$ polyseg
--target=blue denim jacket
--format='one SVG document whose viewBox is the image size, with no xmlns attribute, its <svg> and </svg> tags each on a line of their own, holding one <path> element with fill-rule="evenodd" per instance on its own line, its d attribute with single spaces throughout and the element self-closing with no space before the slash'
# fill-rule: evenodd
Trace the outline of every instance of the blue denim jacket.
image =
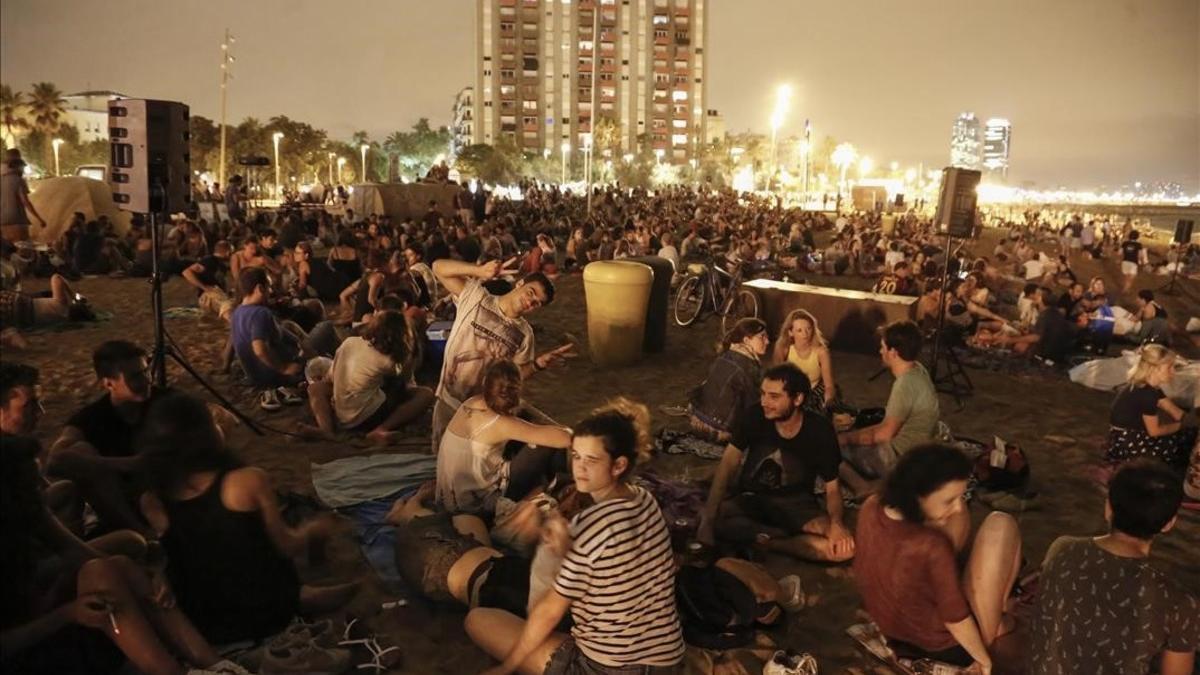
<svg viewBox="0 0 1200 675">
<path fill-rule="evenodd" d="M 731 433 L 737 415 L 755 401 L 761 377 L 761 367 L 758 362 L 743 354 L 728 349 L 718 357 L 710 367 L 706 380 L 690 394 L 691 414 L 711 427 Z"/>
</svg>

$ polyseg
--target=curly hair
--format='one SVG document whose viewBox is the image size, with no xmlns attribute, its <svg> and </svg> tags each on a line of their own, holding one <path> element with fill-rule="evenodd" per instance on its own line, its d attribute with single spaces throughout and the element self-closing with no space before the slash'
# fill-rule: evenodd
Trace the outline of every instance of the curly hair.
<svg viewBox="0 0 1200 675">
<path fill-rule="evenodd" d="M 646 406 L 623 397 L 619 397 L 592 411 L 590 415 L 576 426 L 573 431 L 574 437 L 594 437 L 600 439 L 605 450 L 614 462 L 621 457 L 627 458 L 628 466 L 619 479 L 627 482 L 637 464 L 647 461 L 651 456 L 652 440 L 650 434 L 650 413 Z"/>
<path fill-rule="evenodd" d="M 973 467 L 971 461 L 963 452 L 949 445 L 931 443 L 918 446 L 903 455 L 885 479 L 881 494 L 881 504 L 899 510 L 907 522 L 921 524 L 927 519 L 920 505 L 920 499 L 929 495 L 951 481 L 960 480 L 966 481 L 971 475 Z"/>
</svg>

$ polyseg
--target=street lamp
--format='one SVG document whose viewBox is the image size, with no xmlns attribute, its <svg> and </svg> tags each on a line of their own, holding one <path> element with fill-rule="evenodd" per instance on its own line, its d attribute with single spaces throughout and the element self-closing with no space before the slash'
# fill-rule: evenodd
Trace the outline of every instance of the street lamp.
<svg viewBox="0 0 1200 675">
<path fill-rule="evenodd" d="M 334 186 L 333 174 L 333 170 L 336 153 L 332 152 L 328 152 L 327 154 L 329 162 L 328 178 L 330 187 Z"/>
<path fill-rule="evenodd" d="M 838 188 L 838 204 L 840 205 L 842 191 L 844 187 L 847 168 L 856 160 L 857 152 L 853 145 L 849 143 L 843 143 L 836 146 L 831 156 L 831 161 L 840 169 L 840 176 Z"/>
<path fill-rule="evenodd" d="M 874 167 L 874 161 L 869 157 L 864 156 L 860 160 L 858 165 L 859 179 L 860 181 L 869 176 Z"/>
<path fill-rule="evenodd" d="M 369 148 L 368 144 L 364 143 L 360 146 L 362 166 L 362 175 L 361 182 L 365 183 L 367 179 L 366 161 Z"/>
<path fill-rule="evenodd" d="M 65 142 L 60 138 L 55 138 L 52 140 L 55 168 L 55 176 L 61 176 L 59 158 L 59 148 Z"/>
<path fill-rule="evenodd" d="M 343 181 L 343 168 L 347 160 L 343 157 L 338 157 L 336 162 L 337 166 L 337 172 L 338 182 L 340 185 Z"/>
<path fill-rule="evenodd" d="M 778 162 L 777 141 L 778 132 L 783 122 L 791 95 L 791 86 L 784 84 L 778 87 L 776 91 L 776 99 L 775 106 L 770 119 L 772 152 L 772 174 L 774 170 Z"/>
<path fill-rule="evenodd" d="M 661 164 L 661 161 L 665 153 L 665 149 L 659 148 L 654 151 L 656 159 L 656 164 Z"/>
<path fill-rule="evenodd" d="M 560 145 L 561 155 L 561 172 L 560 185 L 565 184 L 567 177 L 567 169 L 566 167 L 567 157 L 571 149 L 570 142 L 565 141 Z"/>
<path fill-rule="evenodd" d="M 280 182 L 279 146 L 280 141 L 285 135 L 281 132 L 277 131 L 272 135 L 274 151 L 275 177 L 275 185 L 276 199 L 282 201 L 282 194 Z"/>
</svg>

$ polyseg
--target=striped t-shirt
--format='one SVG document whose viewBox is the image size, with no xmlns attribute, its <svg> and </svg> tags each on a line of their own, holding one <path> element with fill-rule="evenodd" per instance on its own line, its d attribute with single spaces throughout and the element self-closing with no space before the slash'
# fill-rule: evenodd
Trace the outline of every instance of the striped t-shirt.
<svg viewBox="0 0 1200 675">
<path fill-rule="evenodd" d="M 673 560 L 668 531 L 658 504 L 648 492 L 638 487 L 631 487 L 633 497 L 602 502 L 578 514 L 571 522 L 572 545 L 563 562 L 554 586 L 556 591 L 571 601 L 572 635 L 583 654 L 601 664 L 615 667 L 634 664 L 661 666 L 675 665 L 683 659 L 684 645 L 675 602 Z"/>
</svg>

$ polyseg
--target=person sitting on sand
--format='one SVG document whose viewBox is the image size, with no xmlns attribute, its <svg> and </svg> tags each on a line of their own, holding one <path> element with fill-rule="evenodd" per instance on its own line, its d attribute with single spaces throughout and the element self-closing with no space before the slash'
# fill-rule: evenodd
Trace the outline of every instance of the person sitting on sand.
<svg viewBox="0 0 1200 675">
<path fill-rule="evenodd" d="M 742 411 L 751 405 L 757 392 L 761 373 L 761 360 L 770 347 L 770 338 L 765 322 L 756 318 L 742 318 L 723 337 L 720 353 L 710 366 L 705 381 L 691 392 L 688 411 L 692 428 L 699 435 L 723 443 L 731 438 L 735 420 Z"/>
<path fill-rule="evenodd" d="M 456 602 L 467 607 L 495 607 L 519 616 L 526 615 L 530 577 L 530 560 L 517 556 L 505 555 L 493 547 L 485 523 L 476 515 L 450 513 L 431 509 L 436 489 L 433 483 L 426 483 L 416 494 L 396 501 L 385 519 L 397 529 L 395 555 L 398 570 L 409 585 L 434 602 Z"/>
<path fill-rule="evenodd" d="M 1078 334 L 1078 328 L 1067 320 L 1064 314 L 1053 302 L 1051 288 L 1043 286 L 1031 298 L 1031 311 L 1036 312 L 1037 320 L 1028 331 L 1014 335 L 1004 332 L 992 335 L 981 335 L 980 343 L 988 343 L 1001 347 L 1009 347 L 1017 355 L 1035 355 L 1056 363 L 1064 363 L 1074 344 Z"/>
<path fill-rule="evenodd" d="M 1106 457 L 1107 461 L 1117 463 L 1141 457 L 1151 457 L 1180 470 L 1187 464 L 1190 450 L 1197 437 L 1197 427 L 1183 428 L 1182 421 L 1185 412 L 1164 393 L 1163 387 L 1172 383 L 1177 357 L 1173 351 L 1162 345 L 1150 343 L 1138 348 L 1137 360 L 1130 372 L 1128 386 L 1121 389 L 1113 403 L 1110 415 L 1110 429 Z"/>
<path fill-rule="evenodd" d="M 341 292 L 351 283 L 324 261 L 313 261 L 313 248 L 310 242 L 301 241 L 294 247 L 292 255 L 296 271 L 295 295 L 305 299 L 314 297 L 324 302 L 334 302 L 338 300 Z"/>
<path fill-rule="evenodd" d="M 281 267 L 271 258 L 265 254 L 259 236 L 254 234 L 248 234 L 242 241 L 240 250 L 232 253 L 229 260 L 231 276 L 234 279 L 241 279 L 241 272 L 245 269 L 259 267 L 268 269 L 273 275 L 281 273 Z"/>
<path fill-rule="evenodd" d="M 552 588 L 533 606 L 526 621 L 500 609 L 477 608 L 468 613 L 464 627 L 474 642 L 502 663 L 486 672 L 495 675 L 517 672 L 540 674 L 586 673 L 669 672 L 683 660 L 684 644 L 675 601 L 675 571 L 668 530 L 658 504 L 646 490 L 628 483 L 637 460 L 650 450 L 649 414 L 645 407 L 621 399 L 593 413 L 576 427 L 571 449 L 572 469 L 578 491 L 591 496 L 595 503 L 575 516 L 568 526 L 561 518 L 549 520 L 547 540 L 564 558 Z M 574 623 L 569 636 L 554 631 L 569 609 Z"/>
<path fill-rule="evenodd" d="M 565 471 L 567 464 L 565 454 L 552 449 L 569 447 L 571 439 L 571 431 L 563 426 L 527 422 L 515 414 L 521 403 L 521 371 L 511 360 L 502 360 L 490 365 L 484 375 L 481 393 L 463 402 L 443 434 L 438 452 L 437 481 L 437 499 L 440 506 L 451 513 L 493 513 L 498 499 L 503 496 L 519 501 L 559 470 Z M 510 459 L 505 458 L 506 445 L 514 441 L 525 446 Z"/>
<path fill-rule="evenodd" d="M 242 271 L 238 281 L 243 301 L 231 314 L 231 344 L 251 385 L 261 390 L 259 406 L 268 411 L 278 410 L 282 402 L 292 406 L 304 401 L 293 389 L 303 381 L 304 361 L 300 341 L 293 333 L 284 331 L 267 303 L 271 295 L 272 281 L 264 267 L 251 267 Z"/>
<path fill-rule="evenodd" d="M 981 524 L 970 549 L 966 550 L 971 528 L 970 514 L 963 498 L 974 464 L 962 452 L 949 446 L 930 444 L 916 447 L 902 456 L 885 479 L 881 493 L 866 500 L 857 521 L 854 578 L 866 610 L 899 657 L 927 658 L 962 667 L 974 665 L 984 674 L 992 672 L 991 648 L 997 639 L 1013 629 L 1012 618 L 1004 613 L 1005 603 L 1019 573 L 1022 543 L 1016 521 L 1010 515 L 994 511 Z M 962 569 L 955 558 L 967 560 Z"/>
<path fill-rule="evenodd" d="M 797 366 L 808 378 L 812 395 L 806 397 L 804 404 L 807 409 L 823 414 L 836 400 L 837 392 L 832 371 L 832 355 L 815 317 L 805 309 L 795 309 L 786 316 L 781 326 L 779 336 L 774 345 L 772 359 L 775 364 L 787 362 Z"/>
<path fill-rule="evenodd" d="M 143 423 L 146 408 L 153 397 L 162 393 L 153 389 L 146 352 L 134 343 L 117 340 L 103 343 L 93 351 L 93 367 L 100 384 L 106 391 L 102 397 L 87 405 L 70 416 L 50 449 L 46 475 L 72 481 L 83 498 L 90 504 L 106 527 L 127 528 L 145 533 L 149 530 L 136 512 L 137 481 L 136 474 L 140 461 L 133 443 L 134 436 Z"/>
<path fill-rule="evenodd" d="M 1037 603 L 1030 632 L 1031 640 L 1026 667 L 1030 675 L 1119 675 L 1156 672 L 1165 675 L 1191 675 L 1200 643 L 1200 601 L 1147 561 L 1155 538 L 1173 529 L 1183 496 L 1177 474 L 1158 462 L 1144 457 L 1122 466 L 1108 483 L 1104 515 L 1110 527 L 1108 534 L 1097 537 L 1060 537 L 1050 545 L 1042 566 Z"/>
<path fill-rule="evenodd" d="M 923 340 L 920 331 L 913 322 L 901 321 L 887 325 L 881 333 L 880 354 L 883 364 L 895 378 L 888 398 L 884 420 L 878 424 L 840 433 L 839 442 L 844 462 L 841 467 L 841 479 L 860 496 L 871 494 L 878 486 L 876 480 L 882 478 L 899 457 L 916 445 L 933 440 L 940 413 L 936 390 L 925 367 L 919 361 Z"/>
<path fill-rule="evenodd" d="M 804 399 L 811 395 L 808 377 L 790 362 L 768 368 L 762 379 L 759 404 L 739 412 L 735 433 L 725 451 L 708 494 L 697 536 L 700 542 L 710 545 L 718 541 L 744 546 L 755 544 L 799 558 L 826 561 L 846 561 L 854 555 L 853 539 L 843 522 L 843 502 L 838 478 L 841 461 L 834 429 L 829 419 L 804 407 Z M 813 495 L 814 480 L 819 478 L 824 482 L 826 512 L 822 514 Z"/>
<path fill-rule="evenodd" d="M 1149 342 L 1170 346 L 1171 342 L 1171 329 L 1168 319 L 1168 312 L 1155 299 L 1153 291 L 1149 289 L 1140 289 L 1137 294 L 1137 309 L 1136 317 L 1138 322 L 1137 329 L 1125 335 L 1125 339 L 1138 344 Z"/>
<path fill-rule="evenodd" d="M 432 442 L 435 453 L 440 446 L 442 433 L 462 402 L 479 392 L 484 372 L 492 362 L 507 359 L 514 361 L 524 378 L 556 365 L 573 356 L 574 345 L 569 343 L 540 355 L 536 354 L 533 330 L 525 317 L 554 299 L 554 285 L 544 274 L 536 273 L 526 276 L 509 291 L 498 297 L 490 294 L 483 284 L 500 276 L 504 268 L 498 260 L 478 265 L 449 259 L 434 261 L 433 270 L 443 288 L 456 299 L 456 319 L 445 347 L 433 418 Z M 525 405 L 526 415 L 549 419 Z"/>
<path fill-rule="evenodd" d="M 332 517 L 320 517 L 293 528 L 284 521 L 274 490 L 265 470 L 243 466 L 226 448 L 224 436 L 203 401 L 175 391 L 152 402 L 136 441 L 143 461 L 143 475 L 147 490 L 140 498 L 140 509 L 167 553 L 166 573 L 180 607 L 209 641 L 220 644 L 246 640 L 260 640 L 283 630 L 298 612 L 329 612 L 345 603 L 357 590 L 356 583 L 324 588 L 302 586 L 292 559 L 305 553 L 319 558 L 334 526 Z"/>
<path fill-rule="evenodd" d="M 332 405 L 339 427 L 366 433 L 368 439 L 377 444 L 385 444 L 394 438 L 398 431 L 431 408 L 434 396 L 428 387 L 410 386 L 412 345 L 412 334 L 404 315 L 396 311 L 377 312 L 358 336 L 347 337 L 337 349 L 329 378 L 332 384 Z"/>
<path fill-rule="evenodd" d="M 212 254 L 203 257 L 183 270 L 182 275 L 185 281 L 197 289 L 198 295 L 197 303 L 202 310 L 213 314 L 228 322 L 235 306 L 234 300 L 229 296 L 225 273 L 228 268 L 231 248 L 227 241 L 221 240 L 214 245 Z"/>
</svg>

